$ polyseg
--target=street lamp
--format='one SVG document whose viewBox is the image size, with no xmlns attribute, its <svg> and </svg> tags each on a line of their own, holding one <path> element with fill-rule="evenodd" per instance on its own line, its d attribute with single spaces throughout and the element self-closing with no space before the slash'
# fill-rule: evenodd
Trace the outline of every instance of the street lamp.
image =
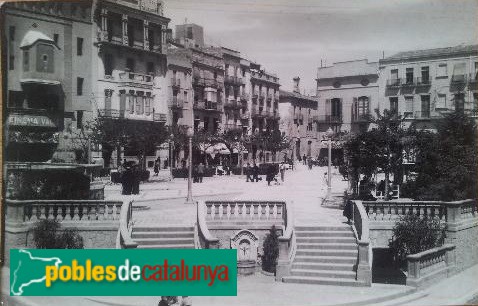
<svg viewBox="0 0 478 306">
<path fill-rule="evenodd" d="M 173 139 L 174 135 L 172 134 L 170 135 L 169 144 L 169 159 L 170 177 L 170 181 L 174 180 L 173 179 L 173 172 L 172 168 L 173 162 L 172 164 L 173 152 L 173 146 L 174 144 Z"/>
<path fill-rule="evenodd" d="M 331 169 L 332 149 L 332 138 L 334 134 L 334 133 L 330 126 L 326 132 L 326 133 L 328 148 L 328 171 L 327 188 L 327 192 L 326 199 L 329 199 L 331 195 Z"/>
<path fill-rule="evenodd" d="M 187 134 L 189 145 L 188 164 L 189 164 L 188 171 L 188 192 L 185 204 L 194 204 L 193 198 L 192 195 L 192 138 L 194 134 L 193 128 L 189 127 L 187 133 Z"/>
</svg>

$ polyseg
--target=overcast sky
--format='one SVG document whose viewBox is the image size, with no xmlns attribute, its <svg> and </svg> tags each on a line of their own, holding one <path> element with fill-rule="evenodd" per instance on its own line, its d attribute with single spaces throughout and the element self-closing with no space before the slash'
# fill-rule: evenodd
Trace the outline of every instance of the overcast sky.
<svg viewBox="0 0 478 306">
<path fill-rule="evenodd" d="M 165 0 L 165 15 L 172 19 L 171 27 L 185 22 L 198 24 L 204 27 L 206 43 L 228 47 L 241 52 L 248 58 L 262 64 L 265 69 L 278 74 L 283 89 L 291 90 L 293 76 L 301 76 L 301 86 L 308 93 L 315 91 L 315 78 L 321 59 L 329 65 L 334 62 L 365 58 L 375 62 L 381 57 L 383 51 L 387 57 L 400 51 L 452 46 L 477 43 L 478 21 L 477 23 L 478 0 L 306 0 Z"/>
</svg>

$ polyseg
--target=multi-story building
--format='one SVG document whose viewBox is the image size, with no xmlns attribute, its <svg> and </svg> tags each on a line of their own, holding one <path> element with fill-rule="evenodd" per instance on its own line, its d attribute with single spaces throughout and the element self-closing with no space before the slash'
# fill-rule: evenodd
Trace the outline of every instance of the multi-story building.
<svg viewBox="0 0 478 306">
<path fill-rule="evenodd" d="M 442 116 L 442 114 L 457 110 L 476 115 L 478 103 L 477 81 L 478 67 L 478 45 L 462 45 L 453 47 L 402 52 L 380 60 L 380 95 L 382 108 L 397 112 L 408 123 L 415 123 L 418 128 L 433 129 L 433 120 Z"/>
<path fill-rule="evenodd" d="M 163 4 L 161 0 L 144 1 L 136 0 L 104 0 L 96 2 L 93 32 L 95 36 L 93 52 L 94 56 L 92 61 L 94 69 L 92 78 L 94 86 L 93 91 L 93 110 L 95 114 L 115 120 L 122 118 L 143 122 L 160 122 L 166 124 L 168 111 L 168 98 L 167 61 L 166 57 L 171 31 L 167 29 L 170 19 L 163 16 Z M 112 155 L 110 164 L 115 165 L 120 162 L 122 158 L 136 158 L 137 154 L 135 147 L 128 147 L 122 148 L 116 147 L 116 154 Z M 151 147 L 147 153 L 146 164 L 150 165 L 159 153 L 159 148 Z"/>
<path fill-rule="evenodd" d="M 85 118 L 90 111 L 91 75 L 91 21 L 92 3 L 88 1 L 75 2 L 13 2 L 2 5 L 3 22 L 2 43 L 6 66 L 3 72 L 6 86 L 4 93 L 6 120 L 6 159 L 13 161 L 46 161 L 53 157 L 52 161 L 61 162 L 81 162 L 82 154 L 76 143 L 70 141 L 77 131 L 82 129 Z"/>
<path fill-rule="evenodd" d="M 317 157 L 321 146 L 320 139 L 318 139 L 318 98 L 300 94 L 300 77 L 294 79 L 294 90 L 291 92 L 280 90 L 280 97 L 279 111 L 280 117 L 280 131 L 286 135 L 291 141 L 290 153 L 288 153 L 288 158 L 297 159 L 305 156 L 310 156 Z"/>
<path fill-rule="evenodd" d="M 241 114 L 244 114 L 244 108 L 247 112 L 247 100 L 244 99 L 244 93 L 246 92 L 245 85 L 245 80 L 242 78 L 245 77 L 245 70 L 241 65 L 241 56 L 239 52 L 223 47 L 222 50 L 223 55 L 225 72 L 224 81 L 224 92 L 225 96 L 224 111 L 224 116 L 223 121 L 224 125 L 223 130 L 242 130 L 244 121 L 246 130 L 243 132 L 247 132 L 248 121 L 241 120 Z"/>
</svg>

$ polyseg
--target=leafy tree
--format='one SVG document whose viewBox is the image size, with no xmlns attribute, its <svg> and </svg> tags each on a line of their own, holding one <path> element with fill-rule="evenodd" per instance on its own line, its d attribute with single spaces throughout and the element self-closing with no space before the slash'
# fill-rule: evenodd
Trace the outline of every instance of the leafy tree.
<svg viewBox="0 0 478 306">
<path fill-rule="evenodd" d="M 414 214 L 410 214 L 405 216 L 401 221 L 397 222 L 393 230 L 393 235 L 392 240 L 389 245 L 395 260 L 399 264 L 403 264 L 406 260 L 406 255 L 414 254 L 433 248 L 441 246 L 444 242 L 445 234 L 445 227 L 438 219 L 424 218 Z"/>
<path fill-rule="evenodd" d="M 269 233 L 266 237 L 263 243 L 263 247 L 262 266 L 263 270 L 270 272 L 275 272 L 277 264 L 277 260 L 279 255 L 279 242 L 276 227 L 272 226 Z"/>
<path fill-rule="evenodd" d="M 291 143 L 289 139 L 277 129 L 270 131 L 269 130 L 262 132 L 254 133 L 251 137 L 251 143 L 253 147 L 258 148 L 264 153 L 265 151 L 269 151 L 275 156 L 277 152 L 290 148 Z"/>
<path fill-rule="evenodd" d="M 37 223 L 33 229 L 33 239 L 36 247 L 40 249 L 82 249 L 84 246 L 83 239 L 76 230 L 72 229 L 61 229 L 61 225 L 58 221 L 54 220 L 42 220 Z"/>
</svg>

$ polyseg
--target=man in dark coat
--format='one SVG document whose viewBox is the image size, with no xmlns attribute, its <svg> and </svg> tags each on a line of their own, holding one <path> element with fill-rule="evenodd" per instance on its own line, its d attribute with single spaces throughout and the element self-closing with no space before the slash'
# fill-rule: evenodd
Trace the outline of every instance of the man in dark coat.
<svg viewBox="0 0 478 306">
<path fill-rule="evenodd" d="M 259 167 L 254 163 L 252 171 L 253 171 L 253 181 L 258 182 L 259 180 Z"/>
</svg>

